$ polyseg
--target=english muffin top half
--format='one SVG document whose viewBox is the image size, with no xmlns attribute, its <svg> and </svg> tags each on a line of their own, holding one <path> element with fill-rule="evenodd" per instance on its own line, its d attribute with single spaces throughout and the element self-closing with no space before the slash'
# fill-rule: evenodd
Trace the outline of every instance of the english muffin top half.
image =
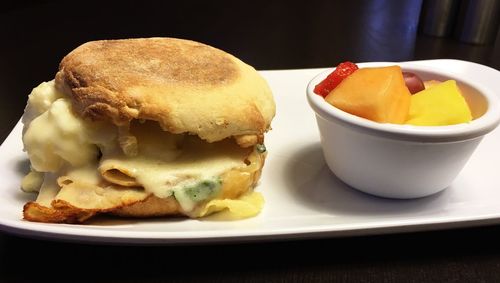
<svg viewBox="0 0 500 283">
<path fill-rule="evenodd" d="M 140 119 L 157 121 L 163 129 L 175 134 L 186 133 L 197 135 L 204 140 L 212 142 L 234 137 L 240 146 L 247 147 L 263 142 L 263 135 L 270 127 L 271 121 L 275 114 L 275 105 L 270 88 L 256 70 L 230 54 L 207 45 L 192 41 L 172 38 L 137 38 L 139 39 L 106 40 L 89 42 L 80 46 L 63 58 L 56 76 L 56 87 L 71 97 L 74 110 L 83 117 L 95 120 L 108 120 L 119 126 L 128 124 L 132 119 Z"/>
</svg>

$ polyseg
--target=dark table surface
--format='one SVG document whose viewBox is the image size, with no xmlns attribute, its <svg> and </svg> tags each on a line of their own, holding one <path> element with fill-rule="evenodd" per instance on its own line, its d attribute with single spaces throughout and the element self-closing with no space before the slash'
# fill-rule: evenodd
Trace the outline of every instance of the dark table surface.
<svg viewBox="0 0 500 283">
<path fill-rule="evenodd" d="M 357 62 L 374 61 L 401 61 L 440 58 L 453 58 L 472 61 L 500 69 L 500 40 L 486 45 L 473 45 L 460 42 L 452 37 L 430 37 L 417 32 L 421 1 L 365 1 L 361 0 L 339 1 L 198 1 L 173 3 L 148 1 L 88 1 L 21 1 L 4 4 L 0 11 L 0 141 L 4 139 L 21 116 L 29 91 L 40 82 L 52 79 L 60 59 L 68 52 L 83 42 L 98 39 L 158 36 L 183 37 L 207 43 L 231 53 L 260 70 L 331 67 L 346 59 Z M 24 238 L 0 232 L 0 282 L 48 280 L 52 281 L 135 282 L 232 282 L 236 281 L 297 282 L 500 282 L 500 225 L 385 235 L 371 235 L 326 239 L 207 245 L 171 246 L 116 246 L 83 244 Z"/>
</svg>

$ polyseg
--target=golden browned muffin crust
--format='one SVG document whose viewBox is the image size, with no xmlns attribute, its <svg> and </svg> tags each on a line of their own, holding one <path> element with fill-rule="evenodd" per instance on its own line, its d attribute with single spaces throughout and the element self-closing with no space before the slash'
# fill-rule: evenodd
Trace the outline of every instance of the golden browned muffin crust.
<svg viewBox="0 0 500 283">
<path fill-rule="evenodd" d="M 132 119 L 144 119 L 158 121 L 164 130 L 174 133 L 192 133 L 209 142 L 217 141 L 229 137 L 235 137 L 240 146 L 247 147 L 263 141 L 263 135 L 269 128 L 275 113 L 275 106 L 271 91 L 263 78 L 251 67 L 228 53 L 204 44 L 192 41 L 172 38 L 143 38 L 139 39 L 107 40 L 88 42 L 75 49 L 63 59 L 56 77 L 56 86 L 72 97 L 74 109 L 82 116 L 96 120 L 110 120 L 118 125 L 128 124 Z"/>
<path fill-rule="evenodd" d="M 173 196 L 165 198 L 159 198 L 153 195 L 151 195 L 143 201 L 122 207 L 116 209 L 112 211 L 112 214 L 125 217 L 154 217 L 172 215 L 181 215 L 181 209 L 178 202 Z"/>
</svg>

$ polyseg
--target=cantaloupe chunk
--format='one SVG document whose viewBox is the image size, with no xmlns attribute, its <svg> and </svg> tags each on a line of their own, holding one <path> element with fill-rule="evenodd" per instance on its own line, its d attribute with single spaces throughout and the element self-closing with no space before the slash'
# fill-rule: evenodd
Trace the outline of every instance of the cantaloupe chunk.
<svg viewBox="0 0 500 283">
<path fill-rule="evenodd" d="M 327 102 L 344 111 L 364 118 L 383 123 L 394 123 L 401 124 L 406 122 L 409 109 L 411 95 L 405 83 L 400 66 L 390 66 L 388 67 L 364 68 L 359 69 L 346 78 L 325 98 Z"/>
<path fill-rule="evenodd" d="M 411 99 L 409 114 L 407 124 L 423 126 L 442 126 L 470 122 L 472 118 L 471 112 L 455 81 L 453 80 L 449 80 L 438 84 L 435 84 L 428 88 L 413 95 Z"/>
</svg>

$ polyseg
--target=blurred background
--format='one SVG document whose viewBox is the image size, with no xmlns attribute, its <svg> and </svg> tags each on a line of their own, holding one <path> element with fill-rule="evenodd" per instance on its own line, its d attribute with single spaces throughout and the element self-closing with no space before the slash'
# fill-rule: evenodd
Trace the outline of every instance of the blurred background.
<svg viewBox="0 0 500 283">
<path fill-rule="evenodd" d="M 500 52 L 498 36 L 499 0 L 360 0 L 338 1 L 315 0 L 303 1 L 266 1 L 262 0 L 244 1 L 213 0 L 209 1 L 157 1 L 145 0 L 99 1 L 95 0 L 77 1 L 64 1 L 52 0 L 30 1 L 8 1 L 0 7 L 0 96 L 23 97 L 0 107 L 1 118 L 10 117 L 0 123 L 0 139 L 4 139 L 22 113 L 27 95 L 40 82 L 52 79 L 63 56 L 79 45 L 89 40 L 160 36 L 186 38 L 209 44 L 231 53 L 259 70 L 330 67 L 346 60 L 357 62 L 376 61 L 402 61 L 441 58 L 458 58 L 483 64 L 500 69 Z"/>
</svg>

